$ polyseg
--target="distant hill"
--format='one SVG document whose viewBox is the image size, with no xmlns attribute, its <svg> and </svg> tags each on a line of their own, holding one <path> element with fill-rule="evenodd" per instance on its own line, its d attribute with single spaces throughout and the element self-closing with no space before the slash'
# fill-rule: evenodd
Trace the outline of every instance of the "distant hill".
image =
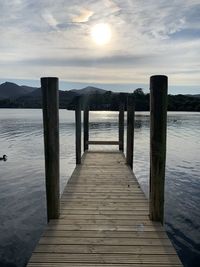
<svg viewBox="0 0 200 267">
<path fill-rule="evenodd" d="M 200 94 L 190 95 L 192 94 L 188 94 L 185 96 L 194 97 L 200 98 Z"/>
<path fill-rule="evenodd" d="M 76 104 L 76 96 L 83 96 L 82 102 L 82 106 L 89 105 L 91 110 L 118 110 L 119 106 L 122 96 L 118 93 L 116 93 L 95 87 L 89 86 L 82 89 L 74 89 L 67 91 L 59 91 L 59 96 L 60 108 L 69 109 L 74 109 Z M 42 106 L 41 88 L 37 88 L 25 86 L 20 86 L 13 83 L 6 82 L 0 85 L 0 108 L 41 108 Z M 168 111 L 200 111 L 200 94 L 194 95 L 168 95 Z M 136 111 L 149 111 L 149 94 L 145 94 L 141 88 L 139 88 L 134 91 L 135 105 Z M 124 97 L 126 98 L 126 94 Z"/>
<path fill-rule="evenodd" d="M 39 88 L 35 90 L 28 94 L 26 94 L 20 97 L 15 100 L 15 104 L 17 107 L 26 108 L 32 107 L 33 108 L 41 108 L 42 104 L 41 88 Z M 64 91 L 59 90 L 59 96 L 60 108 L 67 108 L 67 105 L 72 102 L 72 101 L 78 94 L 74 92 Z"/>
<path fill-rule="evenodd" d="M 35 87 L 21 86 L 18 85 L 14 83 L 8 82 L 6 82 L 0 85 L 0 99 L 15 99 L 21 96 L 32 92 L 37 89 Z"/>
<path fill-rule="evenodd" d="M 75 89 L 69 90 L 69 92 L 73 92 L 79 94 L 79 95 L 94 94 L 103 94 L 108 91 L 106 90 L 95 87 L 89 86 L 87 87 L 86 87 L 82 89 Z"/>
</svg>

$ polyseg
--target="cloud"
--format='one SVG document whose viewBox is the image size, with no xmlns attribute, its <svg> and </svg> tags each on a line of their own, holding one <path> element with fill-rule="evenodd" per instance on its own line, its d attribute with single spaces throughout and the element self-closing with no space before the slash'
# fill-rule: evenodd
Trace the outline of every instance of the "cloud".
<svg viewBox="0 0 200 267">
<path fill-rule="evenodd" d="M 155 60 L 155 55 L 149 55 L 147 54 L 146 56 L 142 55 L 141 56 L 137 55 L 118 55 L 101 57 L 90 57 L 90 58 L 82 56 L 83 57 L 70 57 L 72 58 L 64 57 L 60 58 L 52 57 L 45 58 L 45 57 L 26 59 L 22 61 L 16 61 L 12 63 L 17 64 L 22 64 L 26 65 L 28 64 L 32 65 L 49 66 L 62 66 L 85 67 L 90 66 L 88 67 L 95 66 L 96 68 L 101 67 L 106 67 L 111 68 L 116 67 L 117 63 L 119 68 L 124 67 L 124 66 L 128 68 L 136 68 L 140 66 L 145 63 L 149 65 L 152 60 Z M 119 65 L 118 62 L 119 62 L 121 63 Z"/>
<path fill-rule="evenodd" d="M 1 64 L 0 73 L 0 78 L 13 75 L 24 78 L 40 76 L 44 72 L 51 74 L 69 78 L 74 81 L 82 79 L 105 82 L 117 81 L 130 82 L 137 81 L 142 82 L 152 74 L 157 73 L 169 74 L 175 84 L 188 83 L 199 84 L 200 70 L 199 62 L 200 54 L 200 19 L 199 15 L 200 9 L 200 0 L 175 0 L 171 1 L 161 0 L 150 0 L 146 1 L 136 0 L 103 0 L 99 1 L 93 0 L 72 0 L 68 1 L 62 0 L 37 1 L 27 0 L 18 0 L 8 1 L 0 0 L 1 11 L 0 24 L 1 41 L 0 46 L 0 60 Z M 110 24 L 113 32 L 112 43 L 100 49 L 95 46 L 90 37 L 90 30 L 93 24 L 104 22 Z"/>
<path fill-rule="evenodd" d="M 106 7 L 107 7 L 112 10 L 112 13 L 119 12 L 121 10 L 119 6 L 113 1 L 109 0 L 105 0 L 105 3 Z"/>
<path fill-rule="evenodd" d="M 12 3 L 12 4 L 17 5 L 21 5 L 22 4 L 22 0 L 13 0 Z"/>
<path fill-rule="evenodd" d="M 42 15 L 43 19 L 45 20 L 48 25 L 55 29 L 57 29 L 58 22 L 57 21 L 55 18 L 49 11 L 45 11 Z"/>
<path fill-rule="evenodd" d="M 79 23 L 88 22 L 89 18 L 94 14 L 94 12 L 88 9 L 87 9 L 84 8 L 80 10 L 80 14 L 76 16 L 75 15 L 72 19 L 72 22 L 77 23 Z"/>
</svg>

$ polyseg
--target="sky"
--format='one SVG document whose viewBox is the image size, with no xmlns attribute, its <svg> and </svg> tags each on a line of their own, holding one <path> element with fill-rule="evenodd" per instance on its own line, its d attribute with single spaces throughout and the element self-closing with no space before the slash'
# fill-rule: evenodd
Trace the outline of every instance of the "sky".
<svg viewBox="0 0 200 267">
<path fill-rule="evenodd" d="M 0 0 L 0 34 L 1 38 L 0 47 L 0 82 L 10 81 L 31 86 L 40 86 L 40 77 L 49 76 L 59 77 L 60 83 L 60 89 L 82 88 L 86 86 L 91 85 L 115 91 L 132 91 L 141 86 L 147 93 L 149 88 L 149 80 L 151 75 L 167 75 L 169 80 L 169 93 L 175 94 L 179 93 L 200 94 L 200 0 L 83 0 L 8 0 L 10 1 Z M 104 23 L 110 27 L 111 34 L 110 41 L 103 45 L 97 44 L 91 35 L 91 29 L 98 23 Z"/>
</svg>

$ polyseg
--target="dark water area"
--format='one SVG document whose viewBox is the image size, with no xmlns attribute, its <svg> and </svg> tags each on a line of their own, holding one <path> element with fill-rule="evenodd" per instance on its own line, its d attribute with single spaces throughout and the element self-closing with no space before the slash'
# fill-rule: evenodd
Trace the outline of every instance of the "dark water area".
<svg viewBox="0 0 200 267">
<path fill-rule="evenodd" d="M 46 225 L 46 208 L 45 189 L 44 168 L 42 114 L 41 110 L 28 110 L 0 109 L 0 157 L 5 153 L 8 157 L 8 161 L 0 161 L 0 267 L 21 267 L 25 266 Z M 165 227 L 170 238 L 173 243 L 184 266 L 191 267 L 199 266 L 200 260 L 200 153 L 200 113 L 176 113 L 170 112 L 168 118 L 167 155 L 165 197 Z M 135 134 L 134 171 L 143 190 L 148 198 L 149 160 L 149 114 L 144 112 L 136 113 Z M 61 177 L 60 186 L 62 192 L 75 166 L 75 135 L 74 112 L 60 110 L 60 141 Z M 117 140 L 118 134 L 117 112 L 91 112 L 90 135 L 92 139 L 105 140 Z"/>
</svg>

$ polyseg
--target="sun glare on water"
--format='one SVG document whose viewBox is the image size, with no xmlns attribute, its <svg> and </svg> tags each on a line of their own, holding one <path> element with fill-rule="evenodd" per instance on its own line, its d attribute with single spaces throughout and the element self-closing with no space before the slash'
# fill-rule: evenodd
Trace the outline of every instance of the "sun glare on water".
<svg viewBox="0 0 200 267">
<path fill-rule="evenodd" d="M 109 25 L 104 23 L 100 23 L 93 26 L 91 30 L 91 36 L 94 42 L 98 45 L 104 45 L 109 43 L 111 39 L 111 35 L 112 35 L 110 26 Z"/>
</svg>

